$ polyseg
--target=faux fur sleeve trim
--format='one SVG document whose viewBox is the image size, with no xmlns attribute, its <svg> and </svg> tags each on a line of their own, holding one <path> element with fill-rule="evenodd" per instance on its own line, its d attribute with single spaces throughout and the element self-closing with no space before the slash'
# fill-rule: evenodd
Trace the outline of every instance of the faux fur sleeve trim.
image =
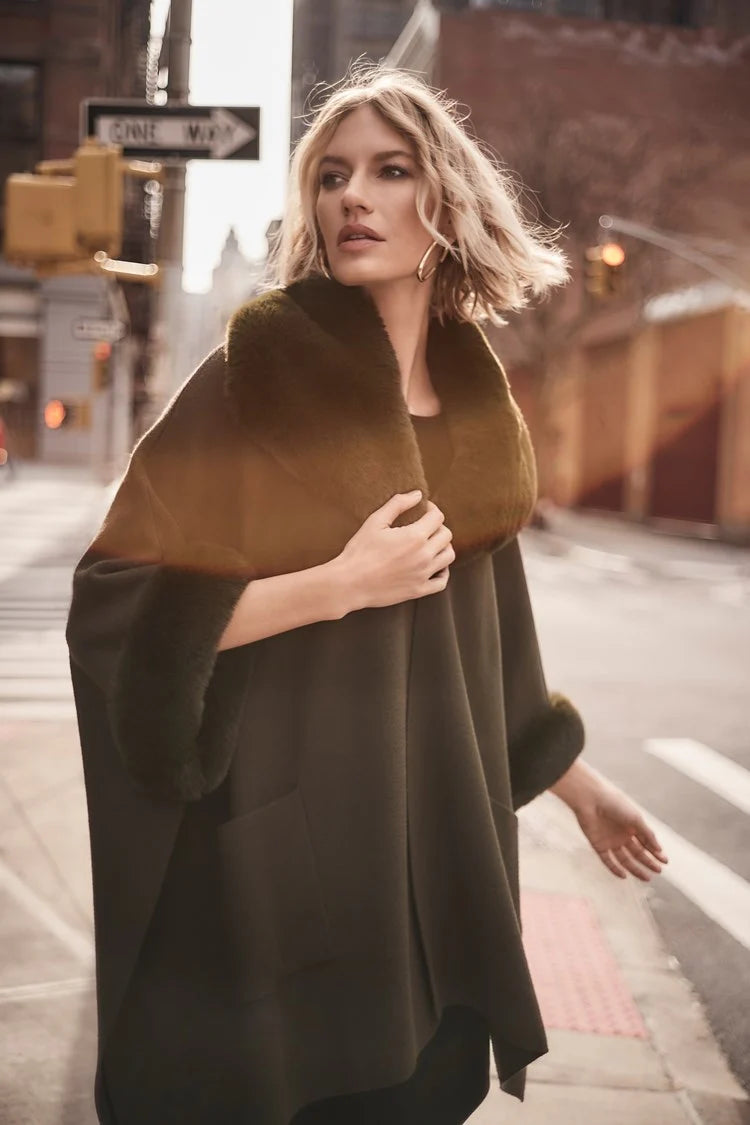
<svg viewBox="0 0 750 1125">
<path fill-rule="evenodd" d="M 120 656 L 108 705 L 116 745 L 129 772 L 135 781 L 151 794 L 183 801 L 196 800 L 215 789 L 227 774 L 237 742 L 250 654 L 249 646 L 217 652 L 218 643 L 248 582 L 245 578 L 216 573 L 216 548 L 193 544 L 191 569 L 164 564 L 147 578 L 137 613 L 133 617 Z M 224 551 L 224 563 L 233 562 Z"/>
<path fill-rule="evenodd" d="M 526 804 L 556 783 L 572 764 L 584 747 L 585 730 L 581 715 L 567 697 L 557 692 L 550 692 L 547 707 L 534 718 L 521 737 L 509 748 L 511 783 L 514 810 Z"/>
<path fill-rule="evenodd" d="M 196 800 L 217 787 L 227 773 L 238 736 L 243 696 L 255 650 L 252 645 L 219 651 L 218 643 L 251 576 L 247 561 L 236 547 L 216 540 L 205 520 L 206 538 L 187 533 L 184 512 L 195 499 L 195 489 L 180 472 L 162 473 L 163 479 L 173 483 L 157 492 L 147 468 L 148 442 L 133 457 L 100 530 L 78 566 L 73 579 L 73 599 L 66 633 L 72 658 L 103 693 L 113 741 L 131 779 L 149 795 L 180 801 Z"/>
<path fill-rule="evenodd" d="M 560 692 L 548 690 L 518 536 L 493 554 L 493 566 L 502 655 L 502 688 L 513 806 L 516 810 L 553 785 L 567 770 L 584 747 L 585 731 L 581 716 L 569 699 Z"/>
</svg>

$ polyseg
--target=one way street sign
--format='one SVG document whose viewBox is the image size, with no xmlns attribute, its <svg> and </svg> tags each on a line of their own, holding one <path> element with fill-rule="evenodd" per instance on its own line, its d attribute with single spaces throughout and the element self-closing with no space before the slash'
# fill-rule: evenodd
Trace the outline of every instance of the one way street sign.
<svg viewBox="0 0 750 1125">
<path fill-rule="evenodd" d="M 194 105 L 184 103 L 156 106 L 138 99 L 84 99 L 81 105 L 80 124 L 81 140 L 93 135 L 103 143 L 122 145 L 122 155 L 155 159 L 167 162 L 180 162 L 188 159 L 259 160 L 260 107 L 225 107 Z"/>
</svg>

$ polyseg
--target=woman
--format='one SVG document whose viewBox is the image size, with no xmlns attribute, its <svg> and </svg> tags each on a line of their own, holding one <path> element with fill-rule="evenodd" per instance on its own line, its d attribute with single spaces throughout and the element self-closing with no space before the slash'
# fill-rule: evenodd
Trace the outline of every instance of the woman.
<svg viewBox="0 0 750 1125">
<path fill-rule="evenodd" d="M 520 935 L 516 809 L 550 787 L 573 808 L 590 842 L 615 874 L 646 878 L 666 858 L 629 799 L 580 760 L 584 729 L 574 705 L 545 685 L 517 537 L 534 506 L 537 479 L 529 434 L 502 369 L 473 316 L 493 316 L 566 279 L 565 261 L 550 238 L 524 224 L 506 179 L 463 130 L 452 105 L 415 78 L 378 67 L 355 71 L 323 106 L 294 154 L 288 205 L 274 259 L 277 283 L 232 314 L 224 344 L 206 357 L 137 446 L 104 524 L 76 568 L 67 634 L 86 775 L 95 897 L 99 1046 L 96 1098 L 101 1121 L 121 1125 L 401 1123 L 463 1123 L 488 1092 L 491 1045 L 502 1089 L 523 1101 L 526 1066 L 548 1047 Z"/>
</svg>

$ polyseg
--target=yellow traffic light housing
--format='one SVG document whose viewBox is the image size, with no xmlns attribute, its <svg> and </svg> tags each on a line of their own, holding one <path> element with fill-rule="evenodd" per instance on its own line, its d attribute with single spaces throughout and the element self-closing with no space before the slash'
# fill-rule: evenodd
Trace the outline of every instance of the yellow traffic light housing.
<svg viewBox="0 0 750 1125">
<path fill-rule="evenodd" d="M 75 258 L 79 256 L 75 225 L 75 182 L 72 177 L 62 176 L 53 178 L 28 174 L 12 174 L 6 179 L 5 198 L 5 228 L 4 255 L 8 260 L 39 261 Z"/>
<path fill-rule="evenodd" d="M 617 294 L 621 290 L 626 262 L 626 252 L 619 243 L 609 242 L 596 246 L 587 248 L 585 253 L 584 285 L 587 292 L 598 299 L 606 299 Z"/>
<path fill-rule="evenodd" d="M 90 252 L 105 250 L 111 258 L 120 255 L 122 243 L 123 190 L 121 164 L 121 146 L 100 144 L 92 138 L 88 138 L 77 150 L 74 157 L 75 201 L 75 221 L 78 238 L 82 248 Z"/>
<path fill-rule="evenodd" d="M 119 262 L 123 233 L 123 174 L 163 181 L 164 173 L 162 164 L 143 161 L 122 161 L 122 146 L 104 144 L 90 136 L 76 151 L 72 159 L 42 161 L 36 165 L 36 174 L 10 174 L 5 181 L 4 257 L 12 263 L 35 267 L 41 276 L 87 272 L 100 273 L 104 271 L 123 280 L 159 283 L 159 268 L 154 264 Z"/>
</svg>

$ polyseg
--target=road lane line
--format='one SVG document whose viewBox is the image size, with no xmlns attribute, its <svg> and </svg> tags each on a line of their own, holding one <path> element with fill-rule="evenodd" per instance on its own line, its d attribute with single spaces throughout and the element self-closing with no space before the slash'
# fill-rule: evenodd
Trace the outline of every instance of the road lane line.
<svg viewBox="0 0 750 1125">
<path fill-rule="evenodd" d="M 644 741 L 644 750 L 671 765 L 676 769 L 726 800 L 745 813 L 750 813 L 750 772 L 735 762 L 704 744 L 690 738 L 653 738 Z"/>
<path fill-rule="evenodd" d="M 662 866 L 659 878 L 664 878 L 679 890 L 705 914 L 750 951 L 750 884 L 723 864 L 680 835 L 639 804 L 642 815 L 655 834 L 669 861 Z"/>
</svg>

